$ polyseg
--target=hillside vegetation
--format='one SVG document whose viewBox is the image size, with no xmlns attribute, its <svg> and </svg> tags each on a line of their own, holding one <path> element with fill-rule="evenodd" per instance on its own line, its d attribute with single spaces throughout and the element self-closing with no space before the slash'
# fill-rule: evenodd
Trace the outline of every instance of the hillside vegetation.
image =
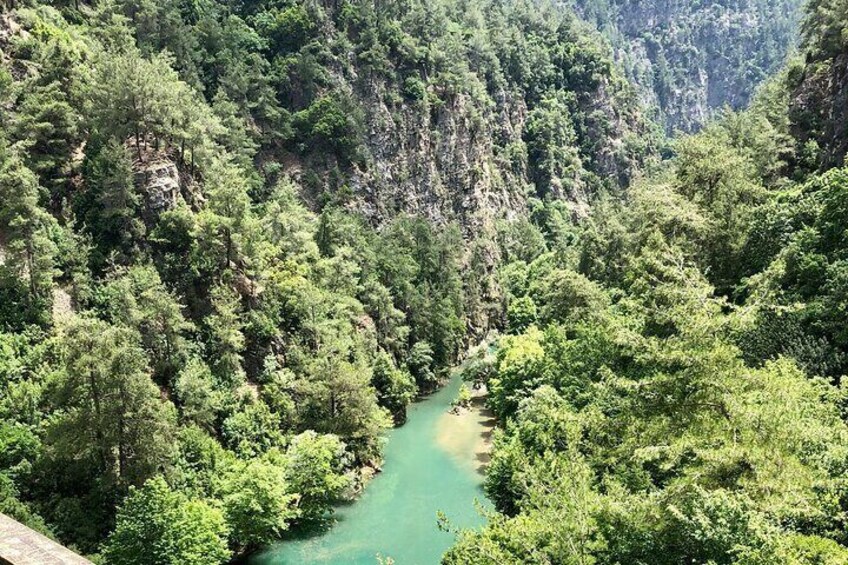
<svg viewBox="0 0 848 565">
<path fill-rule="evenodd" d="M 530 226 L 528 205 L 547 212 L 553 225 L 568 226 L 602 192 L 621 193 L 657 142 L 629 86 L 616 71 L 602 42 L 569 13 L 525 2 L 236 2 L 15 2 L 0 22 L 0 510 L 87 554 L 110 563 L 219 563 L 278 539 L 285 531 L 328 519 L 334 502 L 355 495 L 380 461 L 383 432 L 404 419 L 408 402 L 438 386 L 466 343 L 501 321 L 503 295 L 493 275 L 501 250 Z"/>
<path fill-rule="evenodd" d="M 760 87 L 745 111 L 724 110 L 698 134 L 667 141 L 614 58 L 622 42 L 605 39 L 561 4 L 519 0 L 198 2 L 107 0 L 100 2 L 19 2 L 0 17 L 0 510 L 105 564 L 225 564 L 289 533 L 327 523 L 337 502 L 354 498 L 380 463 L 384 431 L 404 422 L 408 403 L 439 386 L 457 362 L 464 377 L 485 385 L 498 426 L 484 487 L 494 506 L 481 530 L 461 531 L 444 563 L 841 564 L 848 562 L 848 333 L 848 174 L 845 170 L 845 2 L 812 1 L 803 22 L 801 55 Z M 740 104 L 788 48 L 789 3 L 733 5 L 777 27 L 730 26 L 712 41 L 722 53 L 693 52 L 688 41 L 659 44 L 733 69 L 721 99 Z M 620 24 L 617 5 L 595 5 L 607 32 Z M 488 334 L 495 338 L 466 359 L 463 352 Z"/>
<path fill-rule="evenodd" d="M 485 488 L 497 508 L 482 531 L 464 531 L 445 563 L 615 563 L 836 564 L 848 562 L 847 496 L 848 447 L 846 365 L 848 174 L 840 167 L 844 151 L 843 126 L 838 90 L 817 91 L 819 106 L 804 97 L 828 77 L 841 77 L 842 2 L 823 2 L 810 5 L 805 19 L 804 61 L 796 61 L 760 89 L 750 108 L 740 113 L 727 112 L 697 135 L 676 140 L 675 155 L 664 170 L 633 186 L 626 199 L 601 201 L 569 242 L 546 245 L 501 267 L 503 286 L 508 289 L 507 330 L 494 356 L 482 356 L 466 364 L 466 377 L 488 382 L 491 406 L 502 422 Z"/>
</svg>

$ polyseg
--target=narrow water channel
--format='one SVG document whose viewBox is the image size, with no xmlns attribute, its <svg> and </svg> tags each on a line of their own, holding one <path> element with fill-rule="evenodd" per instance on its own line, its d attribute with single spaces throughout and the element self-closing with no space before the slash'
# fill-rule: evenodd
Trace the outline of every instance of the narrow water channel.
<svg viewBox="0 0 848 565">
<path fill-rule="evenodd" d="M 337 509 L 335 525 L 322 534 L 300 539 L 286 540 L 252 557 L 248 565 L 354 564 L 376 565 L 378 555 L 392 558 L 397 565 L 435 565 L 453 541 L 453 534 L 440 531 L 437 526 L 437 511 L 444 511 L 453 526 L 470 527 L 480 525 L 483 520 L 475 508 L 475 499 L 486 505 L 481 485 L 481 471 L 487 457 L 487 439 L 493 422 L 477 405 L 472 411 L 459 415 L 449 414 L 450 403 L 456 396 L 462 382 L 456 377 L 447 386 L 410 408 L 406 424 L 389 432 L 383 470 L 368 485 L 359 500 Z"/>
</svg>

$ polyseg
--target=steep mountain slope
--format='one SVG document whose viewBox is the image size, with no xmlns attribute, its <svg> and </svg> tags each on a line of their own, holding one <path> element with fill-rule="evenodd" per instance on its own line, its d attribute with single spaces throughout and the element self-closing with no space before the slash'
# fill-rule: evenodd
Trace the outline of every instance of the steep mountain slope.
<svg viewBox="0 0 848 565">
<path fill-rule="evenodd" d="M 848 115 L 846 111 L 848 99 L 848 55 L 846 3 L 840 0 L 815 0 L 810 2 L 803 26 L 803 45 L 805 58 L 803 64 L 799 62 L 788 73 L 786 79 L 791 93 L 790 114 L 792 135 L 797 139 L 799 159 L 803 159 L 805 165 L 822 170 L 842 165 L 848 149 Z"/>
<path fill-rule="evenodd" d="M 616 49 L 616 56 L 632 80 L 640 86 L 643 101 L 659 109 L 659 118 L 670 132 L 674 130 L 689 132 L 696 130 L 718 109 L 726 105 L 738 110 L 746 106 L 758 84 L 781 66 L 796 40 L 801 0 L 722 0 L 718 2 L 695 2 L 674 0 L 572 0 L 585 19 L 594 23 L 610 38 Z"/>
<path fill-rule="evenodd" d="M 167 1 L 138 7 L 132 2 L 117 1 L 112 9 L 136 22 L 135 39 L 144 52 L 171 51 L 181 77 L 197 86 L 209 101 L 217 99 L 235 103 L 239 116 L 248 118 L 250 136 L 259 149 L 257 162 L 266 175 L 293 174 L 304 183 L 308 197 L 318 203 L 350 197 L 350 204 L 378 221 L 398 211 L 421 213 L 433 219 L 459 219 L 466 229 L 506 212 L 519 213 L 525 192 L 565 197 L 580 212 L 594 191 L 626 185 L 643 156 L 648 126 L 632 93 L 612 65 L 603 44 L 569 14 L 531 2 L 404 2 L 293 2 L 225 7 L 219 3 L 192 10 Z"/>
<path fill-rule="evenodd" d="M 419 213 L 434 219 L 460 219 L 465 229 L 474 230 L 498 216 L 521 214 L 526 194 L 564 199 L 580 215 L 595 191 L 626 186 L 645 153 L 638 140 L 649 129 L 631 92 L 613 68 L 600 43 L 567 14 L 561 17 L 548 8 L 538 11 L 524 3 L 484 4 L 430 4 L 425 7 L 411 3 L 393 8 L 349 7 L 340 14 L 328 12 L 328 44 L 351 47 L 356 58 L 343 60 L 330 88 L 351 93 L 354 104 L 361 109 L 363 134 L 361 159 L 353 164 L 347 181 L 370 215 L 385 218 L 399 211 Z"/>
<path fill-rule="evenodd" d="M 598 202 L 575 236 L 501 268 L 507 294 L 507 333 L 465 364 L 466 377 L 487 384 L 488 404 L 502 422 L 486 477 L 486 490 L 498 510 L 481 530 L 464 532 L 442 563 L 453 565 L 515 563 L 602 563 L 676 565 L 681 563 L 815 565 L 848 563 L 848 426 L 845 391 L 848 380 L 848 169 L 844 168 L 848 5 L 844 0 L 810 2 L 805 22 L 804 56 L 761 87 L 748 110 L 724 113 L 696 134 L 678 137 L 666 166 L 631 188 L 626 199 Z"/>
<path fill-rule="evenodd" d="M 413 397 L 437 387 L 468 341 L 502 322 L 503 304 L 495 269 L 501 257 L 525 257 L 545 242 L 531 215 L 552 239 L 571 238 L 571 224 L 599 194 L 621 193 L 655 151 L 655 131 L 598 35 L 568 13 L 538 1 L 457 0 L 217 2 L 107 0 L 56 4 L 27 0 L 0 15 L 0 447 L 0 510 L 110 563 L 216 563 L 279 538 L 285 530 L 326 518 L 334 502 L 357 491 L 380 456 L 384 428 L 402 420 Z"/>
</svg>

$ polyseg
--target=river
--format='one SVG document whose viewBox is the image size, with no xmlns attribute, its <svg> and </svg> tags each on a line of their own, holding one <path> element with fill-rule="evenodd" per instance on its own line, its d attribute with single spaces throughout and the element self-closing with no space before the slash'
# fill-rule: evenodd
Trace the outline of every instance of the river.
<svg viewBox="0 0 848 565">
<path fill-rule="evenodd" d="M 451 401 L 457 396 L 461 381 L 455 376 L 445 387 L 409 408 L 407 423 L 389 432 L 383 469 L 366 487 L 360 498 L 337 509 L 335 524 L 326 532 L 308 537 L 285 540 L 251 557 L 248 565 L 284 565 L 339 564 L 376 565 L 378 556 L 391 557 L 397 565 L 435 565 L 454 540 L 453 534 L 442 531 L 437 527 L 437 511 L 444 511 L 453 527 L 473 527 L 481 524 L 483 519 L 475 508 L 475 500 L 487 505 L 482 489 L 482 468 L 488 458 L 488 439 L 493 422 L 481 408 L 479 398 L 472 410 L 459 415 L 449 413 Z"/>
</svg>

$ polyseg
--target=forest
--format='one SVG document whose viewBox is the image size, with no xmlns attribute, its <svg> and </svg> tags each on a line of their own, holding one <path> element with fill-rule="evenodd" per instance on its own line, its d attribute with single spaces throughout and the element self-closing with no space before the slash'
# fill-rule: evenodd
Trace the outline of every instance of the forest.
<svg viewBox="0 0 848 565">
<path fill-rule="evenodd" d="M 631 186 L 625 199 L 598 198 L 588 219 L 565 237 L 553 237 L 543 221 L 537 222 L 539 244 L 507 257 L 499 275 L 507 293 L 506 330 L 495 354 L 481 353 L 465 363 L 466 378 L 489 383 L 490 404 L 502 423 L 484 485 L 497 510 L 481 531 L 464 531 L 444 563 L 619 563 L 836 564 L 848 562 L 846 423 L 846 249 L 848 230 L 848 177 L 840 165 L 845 155 L 842 119 L 817 105 L 844 103 L 842 91 L 819 89 L 823 80 L 843 84 L 844 4 L 822 1 L 809 5 L 803 29 L 803 55 L 759 88 L 750 108 L 738 113 L 727 111 L 698 134 L 674 140 L 674 157 Z"/>
<path fill-rule="evenodd" d="M 787 11 L 765 41 L 750 40 L 750 26 L 730 27 L 728 64 L 751 61 L 734 79 L 748 107 L 720 110 L 696 133 L 673 136 L 621 62 L 620 42 L 584 10 L 548 0 L 8 0 L 0 8 L 0 511 L 100 564 L 218 564 L 243 558 L 295 532 L 332 522 L 335 506 L 357 499 L 381 467 L 386 431 L 405 422 L 409 405 L 458 376 L 482 390 L 498 425 L 485 475 L 485 525 L 477 529 L 440 525 L 457 536 L 442 563 L 837 565 L 848 563 L 848 240 L 848 2 L 809 0 L 797 21 Z M 672 70 L 710 57 L 669 46 Z M 709 29 L 714 21 L 695 18 L 692 29 Z"/>
</svg>

